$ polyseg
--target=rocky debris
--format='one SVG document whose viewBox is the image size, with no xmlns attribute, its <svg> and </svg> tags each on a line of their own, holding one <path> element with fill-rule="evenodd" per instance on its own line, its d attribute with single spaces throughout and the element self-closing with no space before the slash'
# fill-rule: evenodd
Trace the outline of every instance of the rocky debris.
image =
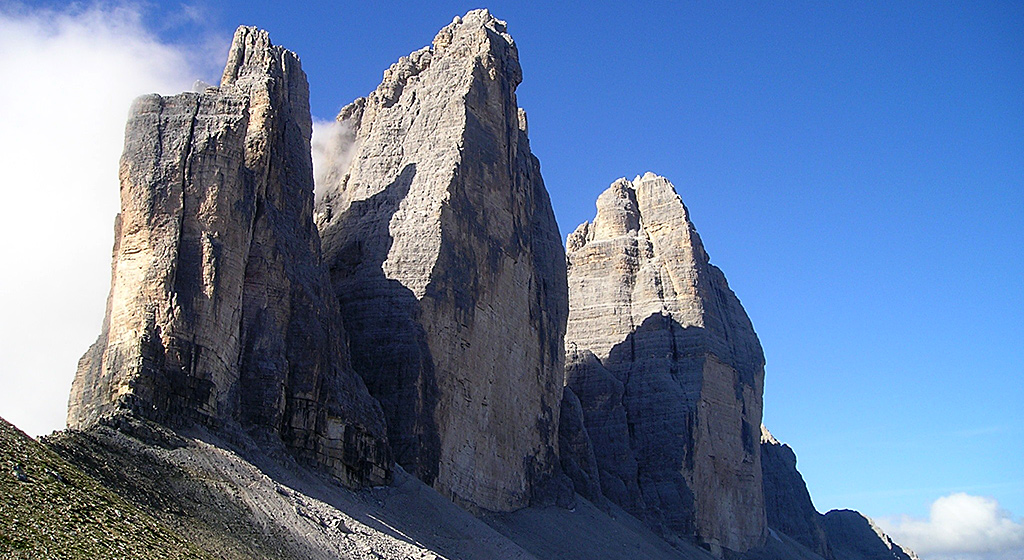
<svg viewBox="0 0 1024 560">
<path fill-rule="evenodd" d="M 58 472 L 51 469 L 45 469 L 45 473 L 51 477 L 56 481 L 63 483 L 67 480 Z"/>
<path fill-rule="evenodd" d="M 517 106 L 515 90 L 521 80 L 517 49 L 504 24 L 484 10 L 475 10 L 439 31 L 431 46 L 403 57 L 386 71 L 378 89 L 342 109 L 337 120 L 354 132 L 349 166 L 329 163 L 316 218 L 323 240 L 324 252 L 349 336 L 353 364 L 383 408 L 394 456 L 405 469 L 468 508 L 495 511 L 514 510 L 535 501 L 558 473 L 557 435 L 559 406 L 562 398 L 563 336 L 567 309 L 564 252 L 537 160 L 529 149 L 525 114 Z"/>
<path fill-rule="evenodd" d="M 580 226 L 567 239 L 570 310 L 566 338 L 566 383 L 580 400 L 586 429 L 592 443 L 604 495 L 670 539 L 695 539 L 715 553 L 742 552 L 764 543 L 766 529 L 758 436 L 762 406 L 764 356 L 752 325 L 721 271 L 711 264 L 684 206 L 668 179 L 648 173 L 631 181 L 621 178 L 598 197 L 596 219 Z"/>
<path fill-rule="evenodd" d="M 249 440 L 244 434 L 230 443 L 200 429 L 179 435 L 146 421 L 131 418 L 114 428 L 101 424 L 82 431 L 67 431 L 46 439 L 47 444 L 112 490 L 162 522 L 212 556 L 226 560 L 261 559 L 286 560 L 380 559 L 431 558 L 426 541 L 438 552 L 459 557 L 478 545 L 482 556 L 517 558 L 506 550 L 512 546 L 497 535 L 474 535 L 484 542 L 450 550 L 416 532 L 408 525 L 396 531 L 397 522 L 376 505 L 379 498 L 395 491 L 389 487 L 353 493 L 295 462 L 280 442 Z M 456 515 L 457 508 L 451 503 L 444 519 L 433 519 L 436 528 L 466 520 Z M 399 473 L 396 487 L 402 486 L 403 475 Z M 176 444 L 164 447 L 164 442 L 173 440 Z"/>
<path fill-rule="evenodd" d="M 487 514 L 481 518 L 490 526 L 516 543 L 539 559 L 578 560 L 611 559 L 636 560 L 715 560 L 707 551 L 691 543 L 676 543 L 672 545 L 659 537 L 641 522 L 610 502 L 600 509 L 586 500 L 579 500 L 572 509 L 553 507 L 527 507 L 514 512 Z"/>
<path fill-rule="evenodd" d="M 341 321 L 326 269 L 321 265 L 319 237 L 312 221 L 313 190 L 310 151 L 311 122 L 306 78 L 296 55 L 270 42 L 267 32 L 241 26 L 235 34 L 220 87 L 168 97 L 149 95 L 135 101 L 129 117 L 121 166 L 121 212 L 115 224 L 111 289 L 101 335 L 81 360 L 70 398 L 68 423 L 73 429 L 97 425 L 103 417 L 131 413 L 172 426 L 196 422 L 215 428 L 228 425 L 259 429 L 278 435 L 297 456 L 324 467 L 348 485 L 379 484 L 389 480 L 391 464 L 382 412 L 351 367 Z"/>
<path fill-rule="evenodd" d="M 787 535 L 827 560 L 832 556 L 822 524 L 820 513 L 815 509 L 803 478 L 796 468 L 796 456 L 791 447 L 776 440 L 762 424 L 761 429 L 761 462 L 767 521 L 770 527 Z"/>
<path fill-rule="evenodd" d="M 915 553 L 893 542 L 871 519 L 856 511 L 843 509 L 830 511 L 823 516 L 822 524 L 828 539 L 835 560 L 919 560 Z"/>
<path fill-rule="evenodd" d="M 767 537 L 761 546 L 751 549 L 737 556 L 735 560 L 828 560 L 810 550 L 787 535 L 769 527 Z"/>
<path fill-rule="evenodd" d="M 613 507 L 610 516 L 581 499 L 574 510 L 557 507 L 534 507 L 476 518 L 398 467 L 392 485 L 348 491 L 321 473 L 297 463 L 278 440 L 256 441 L 243 434 L 230 443 L 200 427 L 175 433 L 153 423 L 123 416 L 115 429 L 102 423 L 83 431 L 69 430 L 45 438 L 46 445 L 137 507 L 213 557 L 228 560 L 332 560 L 479 559 L 536 560 L 545 558 L 631 560 L 638 558 L 665 560 L 711 560 L 707 553 L 693 546 L 671 547 L 623 511 Z"/>
</svg>

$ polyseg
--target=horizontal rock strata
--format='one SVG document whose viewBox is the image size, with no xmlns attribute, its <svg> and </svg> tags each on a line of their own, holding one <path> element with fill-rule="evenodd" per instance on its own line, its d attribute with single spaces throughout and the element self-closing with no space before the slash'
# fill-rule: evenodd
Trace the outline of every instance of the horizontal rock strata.
<svg viewBox="0 0 1024 560">
<path fill-rule="evenodd" d="M 667 179 L 649 173 L 632 181 L 621 179 L 598 197 L 595 221 L 582 224 L 568 237 L 567 248 L 570 309 L 566 338 L 567 353 L 566 384 L 580 400 L 586 430 L 592 444 L 604 495 L 669 538 L 694 539 L 720 555 L 724 549 L 741 552 L 763 543 L 766 531 L 758 439 L 762 405 L 764 356 L 752 325 L 721 271 L 712 266 L 682 202 Z"/>
<path fill-rule="evenodd" d="M 218 428 L 229 424 L 278 434 L 298 456 L 325 467 L 349 485 L 376 484 L 389 480 L 391 463 L 381 411 L 349 364 L 345 336 L 326 270 L 320 263 L 320 242 L 312 220 L 311 124 L 306 77 L 295 54 L 271 43 L 266 32 L 243 26 L 236 32 L 220 87 L 168 97 L 149 95 L 136 100 L 129 118 L 121 167 L 121 213 L 117 219 L 110 294 L 101 336 L 81 360 L 70 398 L 68 425 L 74 429 L 95 425 L 102 417 L 129 412 L 172 426 L 197 422 Z"/>
</svg>

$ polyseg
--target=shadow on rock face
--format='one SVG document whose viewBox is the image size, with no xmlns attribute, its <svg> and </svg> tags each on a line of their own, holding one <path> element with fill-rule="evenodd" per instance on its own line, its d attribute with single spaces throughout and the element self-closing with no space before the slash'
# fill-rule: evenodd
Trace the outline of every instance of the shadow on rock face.
<svg viewBox="0 0 1024 560">
<path fill-rule="evenodd" d="M 566 384 L 578 397 L 598 468 L 601 491 L 609 499 L 667 538 L 687 538 L 698 533 L 697 500 L 698 489 L 696 450 L 702 432 L 716 426 L 701 426 L 700 403 L 714 387 L 730 398 L 735 394 L 742 407 L 744 386 L 741 375 L 730 368 L 721 368 L 706 329 L 694 326 L 686 328 L 668 314 L 657 313 L 650 316 L 611 350 L 603 361 L 586 349 L 571 348 L 567 353 Z M 737 418 L 738 454 L 745 456 L 757 453 L 756 430 Z M 703 418 L 705 422 L 720 422 L 724 420 Z M 715 454 L 714 450 L 705 449 L 704 454 Z"/>
<path fill-rule="evenodd" d="M 420 307 L 416 296 L 399 281 L 388 278 L 382 268 L 393 242 L 389 229 L 390 220 L 409 191 L 416 172 L 416 164 L 408 164 L 390 185 L 372 197 L 354 202 L 339 218 L 324 242 L 332 247 L 334 258 L 327 263 L 341 307 L 345 329 L 348 334 L 353 367 L 362 377 L 370 393 L 381 402 L 387 423 L 389 440 L 397 463 L 429 485 L 437 477 L 440 452 L 440 439 L 433 415 L 439 398 L 433 363 L 425 332 L 418 320 Z"/>
</svg>

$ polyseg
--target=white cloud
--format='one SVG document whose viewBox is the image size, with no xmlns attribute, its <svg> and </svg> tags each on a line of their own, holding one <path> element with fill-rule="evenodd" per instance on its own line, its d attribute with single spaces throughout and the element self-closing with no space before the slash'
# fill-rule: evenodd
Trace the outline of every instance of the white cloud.
<svg viewBox="0 0 1024 560">
<path fill-rule="evenodd" d="M 923 560 L 1021 560 L 1024 556 L 1024 521 L 1013 519 L 1010 513 L 1002 509 L 996 499 L 960 493 L 955 493 L 938 499 L 931 506 L 929 519 L 925 520 L 906 517 L 895 519 L 879 519 L 879 524 L 893 540 L 917 552 Z"/>
<path fill-rule="evenodd" d="M 328 185 L 338 182 L 348 171 L 349 164 L 358 146 L 355 137 L 355 126 L 349 121 L 323 121 L 314 119 L 311 143 L 315 190 L 315 197 L 318 201 Z"/>
<path fill-rule="evenodd" d="M 67 397 L 78 359 L 99 332 L 108 286 L 113 219 L 119 207 L 117 174 L 126 115 L 133 97 L 150 92 L 171 94 L 188 89 L 196 78 L 203 77 L 198 59 L 209 59 L 208 41 L 192 50 L 164 43 L 144 27 L 140 9 L 121 4 L 52 11 L 9 5 L 0 8 L 0 132 L 0 259 L 5 269 L 0 278 L 0 415 L 34 436 L 64 427 Z"/>
</svg>

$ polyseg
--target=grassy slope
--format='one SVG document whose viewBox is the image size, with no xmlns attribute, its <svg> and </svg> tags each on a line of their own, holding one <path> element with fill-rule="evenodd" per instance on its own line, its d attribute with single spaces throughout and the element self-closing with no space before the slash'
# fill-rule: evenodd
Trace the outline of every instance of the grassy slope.
<svg viewBox="0 0 1024 560">
<path fill-rule="evenodd" d="M 103 487 L 96 481 L 4 420 L 0 418 L 0 557 L 14 559 L 123 559 L 134 558 L 165 559 L 211 559 L 151 517 Z M 15 472 L 16 466 L 29 478 L 20 482 Z"/>
</svg>

